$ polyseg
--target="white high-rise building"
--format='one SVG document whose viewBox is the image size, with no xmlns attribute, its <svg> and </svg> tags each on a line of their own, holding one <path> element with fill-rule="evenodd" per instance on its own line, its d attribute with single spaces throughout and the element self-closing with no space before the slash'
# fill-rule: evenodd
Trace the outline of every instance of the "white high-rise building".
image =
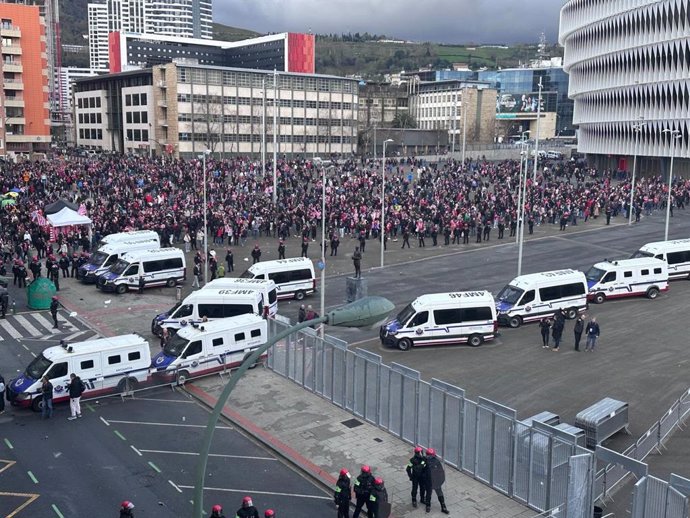
<svg viewBox="0 0 690 518">
<path fill-rule="evenodd" d="M 89 49 L 89 60 L 91 69 L 107 70 L 108 66 L 108 13 L 106 4 L 96 3 L 88 3 L 88 27 Z"/>
<path fill-rule="evenodd" d="M 110 32 L 118 32 L 208 39 L 212 39 L 212 0 L 105 0 L 105 3 L 88 5 L 102 5 L 105 9 L 107 27 L 105 31 L 102 30 L 102 11 L 94 7 L 94 16 L 89 15 L 90 68 L 100 68 L 101 58 L 104 48 L 107 62 L 108 36 Z"/>
</svg>

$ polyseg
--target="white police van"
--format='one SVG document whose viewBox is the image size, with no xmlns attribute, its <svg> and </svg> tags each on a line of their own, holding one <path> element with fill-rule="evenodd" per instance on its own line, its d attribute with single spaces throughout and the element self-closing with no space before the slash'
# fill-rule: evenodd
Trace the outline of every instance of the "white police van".
<svg viewBox="0 0 690 518">
<path fill-rule="evenodd" d="M 100 275 L 107 271 L 126 253 L 160 248 L 159 247 L 159 240 L 148 239 L 147 240 L 117 241 L 103 245 L 95 252 L 90 257 L 88 262 L 80 267 L 77 272 L 77 277 L 82 281 L 88 284 L 95 283 Z"/>
<path fill-rule="evenodd" d="M 650 257 L 666 261 L 670 280 L 686 278 L 690 280 L 690 239 L 680 239 L 667 241 L 647 243 L 630 257 L 633 258 Z"/>
<path fill-rule="evenodd" d="M 209 282 L 201 289 L 234 289 L 255 290 L 262 294 L 263 302 L 263 316 L 274 317 L 277 313 L 278 304 L 277 303 L 277 288 L 274 281 L 263 279 L 250 279 L 226 277 L 220 277 Z"/>
<path fill-rule="evenodd" d="M 256 315 L 248 314 L 184 327 L 168 343 L 164 349 L 153 358 L 151 365 L 155 375 L 173 379 L 183 385 L 188 379 L 239 366 L 252 352 L 267 341 L 267 321 Z"/>
<path fill-rule="evenodd" d="M 46 349 L 29 364 L 22 375 L 10 381 L 7 387 L 7 396 L 11 403 L 16 406 L 31 407 L 38 412 L 42 406 L 41 388 L 43 376 L 47 376 L 53 385 L 54 396 L 52 401 L 57 402 L 69 400 L 67 386 L 70 381 L 70 374 L 74 373 L 82 379 L 86 388 L 83 397 L 87 398 L 113 393 L 120 393 L 126 390 L 133 390 L 140 384 L 148 380 L 151 360 L 149 343 L 136 333 L 50 347 Z"/>
<path fill-rule="evenodd" d="M 381 326 L 379 335 L 383 345 L 393 346 L 405 351 L 414 346 L 439 345 L 467 343 L 475 347 L 481 345 L 484 341 L 494 339 L 497 328 L 495 302 L 493 296 L 486 291 L 461 292 L 428 294 L 418 297 L 408 305 L 392 320 Z"/>
<path fill-rule="evenodd" d="M 496 297 L 496 306 L 499 324 L 517 328 L 523 323 L 539 320 L 545 316 L 553 315 L 558 309 L 563 309 L 569 319 L 575 318 L 579 312 L 584 311 L 587 306 L 587 282 L 583 272 L 569 269 L 565 269 L 518 276 L 514 279 L 500 291 Z"/>
<path fill-rule="evenodd" d="M 253 265 L 240 276 L 244 279 L 269 279 L 275 282 L 277 289 L 278 299 L 291 298 L 302 300 L 306 295 L 315 292 L 316 280 L 312 260 L 304 257 L 286 259 L 260 262 Z"/>
<path fill-rule="evenodd" d="M 252 290 L 205 288 L 193 292 L 182 301 L 174 306 L 168 311 L 156 315 L 152 321 L 151 327 L 152 333 L 160 336 L 163 328 L 170 330 L 177 330 L 192 324 L 196 324 L 201 322 L 232 317 L 245 314 L 255 314 L 261 316 L 263 312 L 263 298 L 260 292 Z"/>
<path fill-rule="evenodd" d="M 160 247 L 160 236 L 156 231 L 150 230 L 136 230 L 134 231 L 130 231 L 110 234 L 104 237 L 99 243 L 99 247 L 108 244 L 113 244 L 121 242 L 150 241 L 156 241 L 157 246 L 151 248 Z"/>
<path fill-rule="evenodd" d="M 131 289 L 138 289 L 140 281 L 140 277 L 144 277 L 144 287 L 164 286 L 173 287 L 179 282 L 186 279 L 186 265 L 184 252 L 177 248 L 161 248 L 163 249 L 138 251 L 124 254 L 110 269 L 98 277 L 97 287 L 104 291 L 114 291 L 120 295 Z"/>
<path fill-rule="evenodd" d="M 588 299 L 599 304 L 608 299 L 645 295 L 650 299 L 656 299 L 660 292 L 668 291 L 669 276 L 666 262 L 658 258 L 640 258 L 601 262 L 593 265 L 586 274 L 588 286 Z"/>
</svg>

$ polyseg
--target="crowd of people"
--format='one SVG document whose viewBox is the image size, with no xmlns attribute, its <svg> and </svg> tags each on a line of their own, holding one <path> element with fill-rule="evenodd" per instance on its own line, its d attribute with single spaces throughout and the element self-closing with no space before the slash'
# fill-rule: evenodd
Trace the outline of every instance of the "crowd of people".
<svg viewBox="0 0 690 518">
<path fill-rule="evenodd" d="M 20 191 L 13 201 L 0 207 L 0 245 L 4 262 L 18 259 L 26 263 L 36 248 L 39 257 L 61 252 L 73 259 L 76 252 L 88 251 L 105 235 L 130 229 L 156 229 L 165 244 L 185 244 L 188 250 L 200 249 L 204 238 L 202 186 L 205 178 L 201 160 L 166 160 L 139 156 L 105 155 L 87 159 L 62 159 L 1 165 L 0 192 Z M 301 239 L 303 255 L 307 254 L 308 242 L 317 239 L 321 222 L 322 171 L 326 174 L 326 218 L 328 242 L 337 248 L 340 238 L 357 238 L 362 252 L 368 239 L 381 237 L 381 179 L 380 162 L 355 159 L 338 160 L 334 167 L 322 168 L 307 159 L 283 159 L 278 163 L 277 192 L 273 193 L 272 163 L 267 165 L 265 177 L 260 163 L 244 157 L 220 161 L 209 159 L 206 177 L 209 242 L 216 246 L 246 246 L 248 241 L 263 235 L 283 240 L 293 237 Z M 449 245 L 490 240 L 494 228 L 502 239 L 506 230 L 513 236 L 518 226 L 519 161 L 508 160 L 499 162 L 469 161 L 464 164 L 452 160 L 431 164 L 413 158 L 388 160 L 386 164 L 385 239 L 401 239 L 405 247 L 412 236 L 418 246 Z M 624 174 L 622 181 L 613 171 L 597 171 L 569 161 L 540 164 L 536 182 L 528 172 L 524 219 L 531 232 L 535 225 L 576 225 L 579 220 L 628 214 L 631 185 Z M 59 234 L 57 243 L 49 244 L 49 234 L 38 216 L 45 206 L 59 199 L 83 205 L 93 222 L 90 236 L 85 228 L 74 227 L 67 235 Z M 636 218 L 666 205 L 667 180 L 655 174 L 639 179 L 632 209 Z M 678 178 L 673 181 L 672 205 L 681 208 L 690 200 L 690 181 Z"/>
</svg>

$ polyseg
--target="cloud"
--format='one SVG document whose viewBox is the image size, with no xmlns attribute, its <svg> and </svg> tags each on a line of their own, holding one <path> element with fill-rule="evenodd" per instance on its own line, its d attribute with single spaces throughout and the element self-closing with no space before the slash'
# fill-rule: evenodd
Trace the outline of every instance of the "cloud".
<svg viewBox="0 0 690 518">
<path fill-rule="evenodd" d="M 228 25 L 251 29 L 261 32 L 313 32 L 318 34 L 355 32 L 386 35 L 403 39 L 449 43 L 529 43 L 538 41 L 540 33 L 544 31 L 549 41 L 556 42 L 561 3 L 553 0 L 307 0 L 214 0 L 214 20 Z"/>
</svg>

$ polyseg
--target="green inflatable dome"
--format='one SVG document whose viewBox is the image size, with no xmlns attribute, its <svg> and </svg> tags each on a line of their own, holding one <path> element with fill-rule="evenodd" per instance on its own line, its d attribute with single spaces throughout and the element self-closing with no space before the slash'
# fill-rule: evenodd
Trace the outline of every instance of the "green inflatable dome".
<svg viewBox="0 0 690 518">
<path fill-rule="evenodd" d="M 27 288 L 27 292 L 28 308 L 36 310 L 48 310 L 50 307 L 52 297 L 55 295 L 57 291 L 53 282 L 44 277 L 41 277 L 31 283 Z"/>
</svg>

